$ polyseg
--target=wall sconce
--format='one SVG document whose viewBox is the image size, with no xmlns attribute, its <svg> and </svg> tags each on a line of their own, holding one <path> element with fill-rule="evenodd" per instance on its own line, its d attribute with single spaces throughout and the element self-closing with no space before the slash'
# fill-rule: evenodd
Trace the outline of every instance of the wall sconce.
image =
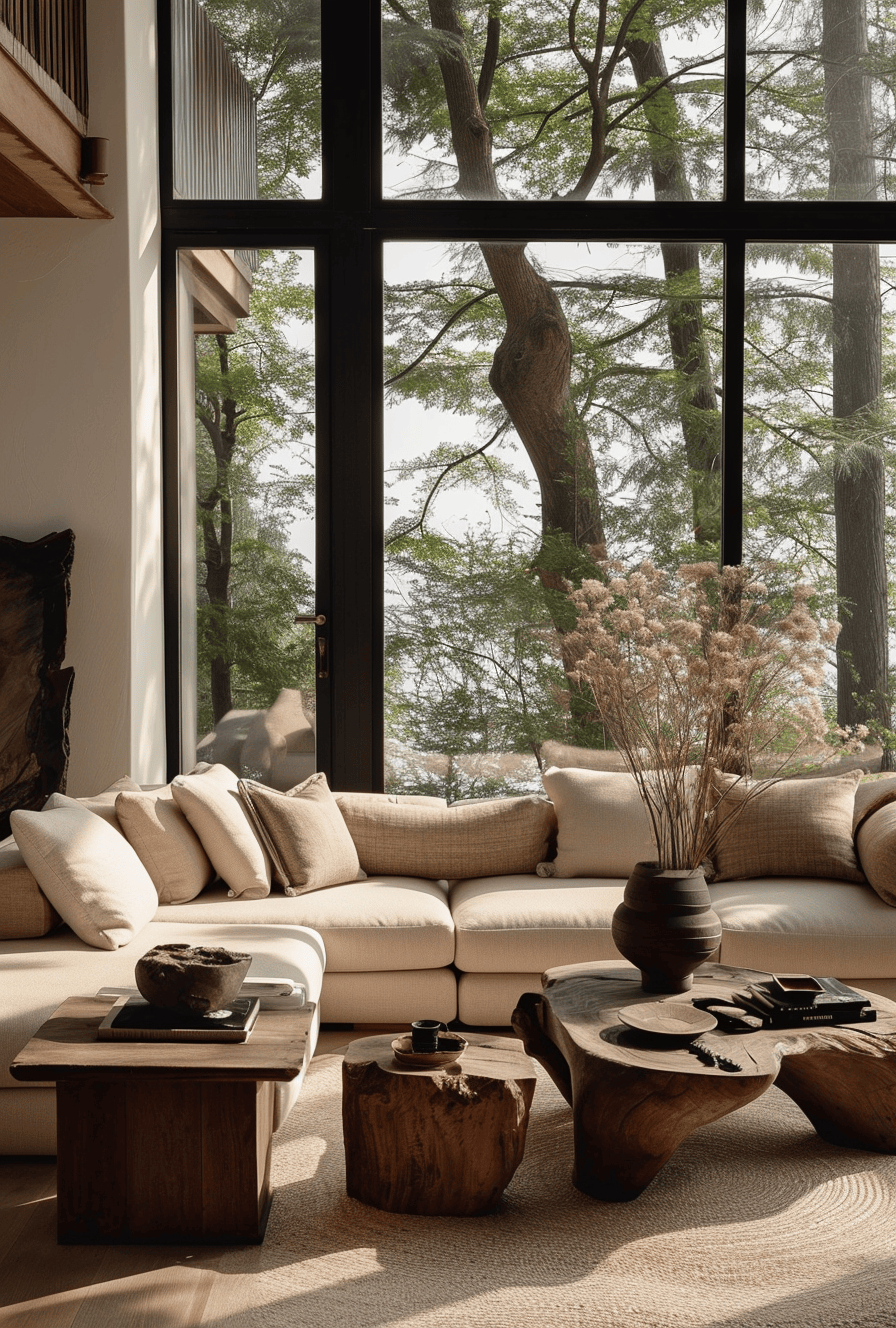
<svg viewBox="0 0 896 1328">
<path fill-rule="evenodd" d="M 103 185 L 107 177 L 108 152 L 109 140 L 101 137 L 87 137 L 82 139 L 80 180 L 84 183 Z"/>
</svg>

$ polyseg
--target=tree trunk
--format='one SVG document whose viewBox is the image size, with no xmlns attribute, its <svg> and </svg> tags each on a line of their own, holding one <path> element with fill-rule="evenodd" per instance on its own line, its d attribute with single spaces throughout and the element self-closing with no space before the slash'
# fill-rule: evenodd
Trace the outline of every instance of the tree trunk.
<svg viewBox="0 0 896 1328">
<path fill-rule="evenodd" d="M 679 410 L 692 491 L 692 518 L 695 540 L 702 544 L 718 544 L 720 537 L 720 474 L 721 418 L 717 407 L 712 370 L 706 348 L 701 299 L 687 297 L 688 292 L 700 292 L 699 245 L 687 242 L 664 242 L 660 245 L 669 294 L 667 321 L 673 362 L 680 377 Z M 661 90 L 645 104 L 645 114 L 653 132 L 647 134 L 656 202 L 693 200 L 686 173 L 676 130 L 679 118 L 674 93 Z M 638 85 L 667 77 L 668 72 L 659 42 L 630 41 L 625 46 Z"/>
<path fill-rule="evenodd" d="M 881 307 L 878 245 L 833 245 L 833 416 L 855 430 L 856 443 L 838 466 L 834 483 L 837 589 L 843 625 L 838 642 L 838 721 L 843 727 L 870 721 L 889 728 L 888 673 L 888 615 L 885 534 L 885 479 L 882 453 L 861 440 L 864 413 L 875 406 L 881 390 Z M 876 198 L 870 76 L 863 69 L 869 54 L 864 0 L 823 0 L 823 57 L 829 152 L 829 198 L 862 202 Z"/>
<path fill-rule="evenodd" d="M 593 557 L 602 558 L 606 553 L 592 452 L 582 422 L 577 418 L 570 397 L 571 340 L 567 320 L 556 294 L 526 258 L 524 244 L 483 244 L 481 248 L 506 315 L 507 331 L 495 354 L 489 382 L 508 412 L 532 462 L 541 490 L 543 531 L 546 536 L 558 532 Z M 466 55 L 454 52 L 439 59 L 452 129 L 452 138 L 458 169 L 457 192 L 466 199 L 502 199 L 494 170 L 491 134 L 480 103 L 476 79 Z M 463 40 L 456 0 L 428 0 L 432 26 Z M 542 578 L 553 589 L 573 566 L 571 557 L 568 566 L 544 568 Z"/>
<path fill-rule="evenodd" d="M 212 414 L 200 411 L 200 418 L 211 442 L 216 462 L 215 482 L 209 493 L 199 497 L 199 521 L 203 544 L 203 560 L 206 570 L 204 587 L 214 610 L 208 630 L 211 651 L 210 684 L 213 719 L 215 724 L 233 708 L 227 615 L 232 606 L 230 583 L 232 570 L 233 518 L 230 490 L 230 468 L 237 440 L 238 407 L 235 400 L 225 397 L 215 403 Z M 229 370 L 229 348 L 226 334 L 218 333 L 216 337 L 220 368 L 225 381 Z M 217 514 L 219 527 L 214 523 Z"/>
</svg>

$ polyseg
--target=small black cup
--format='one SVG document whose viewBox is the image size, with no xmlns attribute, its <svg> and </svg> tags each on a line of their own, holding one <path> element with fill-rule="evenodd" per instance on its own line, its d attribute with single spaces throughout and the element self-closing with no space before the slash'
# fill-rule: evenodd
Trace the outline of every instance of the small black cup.
<svg viewBox="0 0 896 1328">
<path fill-rule="evenodd" d="M 447 1030 L 445 1024 L 435 1020 L 427 1019 L 415 1021 L 411 1025 L 411 1032 L 412 1050 L 416 1053 L 435 1053 L 438 1049 L 439 1030 Z"/>
</svg>

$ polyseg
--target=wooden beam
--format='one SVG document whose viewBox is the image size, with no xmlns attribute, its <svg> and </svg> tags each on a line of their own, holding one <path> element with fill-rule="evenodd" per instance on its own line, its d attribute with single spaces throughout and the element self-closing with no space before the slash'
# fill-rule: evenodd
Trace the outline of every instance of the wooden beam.
<svg viewBox="0 0 896 1328">
<path fill-rule="evenodd" d="M 198 333 L 234 332 L 239 319 L 249 315 L 252 286 L 251 274 L 232 250 L 196 249 L 182 255 L 186 283 L 193 299 L 194 331 Z"/>
<path fill-rule="evenodd" d="M 0 46 L 0 156 L 8 165 L 0 179 L 0 190 L 5 179 L 10 182 L 9 192 L 0 192 L 0 216 L 67 216 L 91 219 L 108 219 L 113 215 L 79 180 L 82 136 L 79 129 L 32 81 L 5 49 Z"/>
</svg>

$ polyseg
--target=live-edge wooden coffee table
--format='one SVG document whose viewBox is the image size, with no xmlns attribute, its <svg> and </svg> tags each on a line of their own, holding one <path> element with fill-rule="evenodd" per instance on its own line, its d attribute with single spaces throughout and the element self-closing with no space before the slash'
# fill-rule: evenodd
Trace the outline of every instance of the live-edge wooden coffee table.
<svg viewBox="0 0 896 1328">
<path fill-rule="evenodd" d="M 544 992 L 522 996 L 512 1021 L 528 1052 L 542 1063 L 572 1107 L 574 1131 L 574 1183 L 583 1193 L 613 1201 L 636 1199 L 692 1131 L 751 1102 L 774 1083 L 798 1104 L 822 1138 L 842 1146 L 896 1153 L 896 1003 L 867 992 L 878 1014 L 876 1023 L 767 1029 L 743 1034 L 715 1031 L 700 1038 L 709 1048 L 742 1067 L 736 1073 L 705 1064 L 685 1048 L 650 1045 L 619 1021 L 618 1012 L 624 1006 L 664 999 L 642 991 L 638 971 L 625 962 L 609 961 L 552 968 L 543 975 Z M 696 972 L 692 991 L 667 1000 L 687 1001 L 696 996 L 725 1000 L 746 984 L 769 974 L 708 963 Z"/>
<path fill-rule="evenodd" d="M 74 997 L 63 1003 L 16 1057 L 10 1072 L 19 1081 L 56 1082 L 58 1171 L 58 1239 L 60 1243 L 259 1243 L 263 1238 L 271 1202 L 270 1165 L 275 1083 L 293 1080 L 302 1068 L 314 1006 L 283 1012 L 261 1011 L 247 1042 L 170 1043 L 97 1040 L 97 1029 L 113 1001 Z"/>
</svg>

